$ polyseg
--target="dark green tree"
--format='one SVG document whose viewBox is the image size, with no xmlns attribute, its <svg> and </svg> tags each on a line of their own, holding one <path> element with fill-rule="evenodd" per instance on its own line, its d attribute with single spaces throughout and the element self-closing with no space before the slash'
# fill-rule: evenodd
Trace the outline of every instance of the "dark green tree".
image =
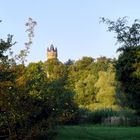
<svg viewBox="0 0 140 140">
<path fill-rule="evenodd" d="M 47 88 L 46 89 L 46 93 L 48 93 L 48 99 L 49 99 L 48 103 L 52 106 L 54 114 L 55 114 L 55 119 L 56 117 L 58 121 L 62 123 L 71 122 L 76 116 L 77 105 L 75 103 L 73 99 L 74 94 L 73 93 L 72 89 L 68 86 L 68 73 L 66 65 L 62 63 L 57 59 L 51 59 L 46 62 L 45 61 L 45 66 L 46 70 L 45 70 L 47 78 L 48 78 L 49 83 L 49 87 Z"/>
<path fill-rule="evenodd" d="M 14 36 L 8 35 L 8 37 L 6 41 L 5 41 L 1 39 L 0 44 L 0 127 L 3 128 L 5 134 L 10 135 L 16 134 L 15 127 L 13 124 L 14 124 L 16 115 L 13 108 L 14 108 L 15 102 L 15 96 L 16 98 L 15 89 L 15 82 L 16 78 L 15 73 L 15 64 L 13 59 L 9 57 L 8 52 L 9 50 L 11 53 L 11 47 L 15 44 L 13 43 L 12 42 L 12 37 Z"/>
<path fill-rule="evenodd" d="M 118 81 L 119 79 L 120 83 L 120 89 L 121 93 L 124 93 L 125 97 L 125 104 L 123 101 L 123 104 L 128 106 L 133 109 L 137 111 L 138 114 L 140 114 L 140 103 L 139 105 L 140 99 L 140 74 L 139 76 L 140 70 L 140 26 L 140 20 L 136 19 L 130 26 L 126 23 L 128 22 L 126 17 L 122 18 L 120 18 L 116 21 L 112 21 L 108 19 L 102 18 L 102 22 L 106 23 L 108 26 L 108 31 L 114 31 L 116 34 L 117 43 L 121 44 L 121 46 L 117 51 L 120 53 L 115 65 L 116 69 L 116 76 Z"/>
<path fill-rule="evenodd" d="M 67 74 L 66 65 L 65 65 L 62 63 L 57 59 L 49 59 L 49 60 L 45 62 L 45 64 L 46 74 L 50 81 L 51 80 L 66 79 Z"/>
</svg>

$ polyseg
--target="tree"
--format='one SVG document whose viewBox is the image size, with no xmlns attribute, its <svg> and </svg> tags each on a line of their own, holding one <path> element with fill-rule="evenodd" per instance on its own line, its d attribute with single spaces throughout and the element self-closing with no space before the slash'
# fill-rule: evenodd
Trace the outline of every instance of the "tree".
<svg viewBox="0 0 140 140">
<path fill-rule="evenodd" d="M 77 104 L 82 107 L 85 107 L 91 104 L 95 103 L 96 89 L 94 85 L 96 81 L 96 79 L 94 75 L 90 74 L 87 75 L 87 76 L 80 79 L 75 83 L 75 93 L 76 91 L 75 99 Z"/>
<path fill-rule="evenodd" d="M 73 60 L 69 59 L 67 59 L 69 60 L 64 63 L 65 64 L 67 68 L 73 64 L 75 62 Z"/>
<path fill-rule="evenodd" d="M 49 59 L 46 63 L 45 61 L 46 75 L 47 77 L 49 82 L 49 86 L 50 87 L 46 88 L 46 93 L 48 93 L 48 97 L 49 101 L 48 102 L 51 107 L 52 108 L 55 115 L 55 118 L 58 119 L 59 122 L 67 123 L 73 120 L 76 116 L 77 105 L 74 103 L 73 96 L 74 96 L 73 91 L 69 87 L 67 83 L 68 77 L 67 69 L 66 65 L 62 63 L 57 59 Z"/>
<path fill-rule="evenodd" d="M 11 48 L 17 42 L 12 42 L 13 37 L 12 35 L 8 35 L 7 40 L 0 39 L 0 88 L 0 126 L 4 131 L 6 134 L 6 136 L 15 139 L 19 139 L 18 136 L 18 132 L 21 132 L 21 126 L 25 126 L 23 124 L 25 124 L 27 115 L 25 115 L 26 110 L 23 109 L 22 103 L 22 99 L 27 97 L 26 90 L 26 82 L 24 76 L 23 77 L 25 70 L 25 66 L 23 65 L 18 65 L 17 66 L 16 61 L 20 59 L 24 65 L 26 57 L 29 52 L 29 48 L 32 43 L 32 39 L 34 32 L 34 27 L 36 24 L 36 22 L 32 21 L 31 17 L 30 20 L 32 22 L 28 24 L 29 28 L 27 29 L 29 40 L 25 45 L 25 49 L 21 50 L 20 54 L 14 56 L 13 58 L 13 52 Z M 29 105 L 27 100 L 27 104 L 24 106 Z M 17 125 L 18 127 L 20 124 L 20 128 L 19 126 L 17 131 Z M 20 111 L 19 107 L 21 107 L 22 108 Z M 21 120 L 22 122 L 22 124 L 21 125 Z"/>
<path fill-rule="evenodd" d="M 115 65 L 116 69 L 116 76 L 117 78 L 120 82 L 120 88 L 122 93 L 124 93 L 126 99 L 126 103 L 123 103 L 126 105 L 131 108 L 136 110 L 139 115 L 140 115 L 140 103 L 139 105 L 140 99 L 140 77 L 139 72 L 140 74 L 140 67 L 139 69 L 140 63 L 140 20 L 136 19 L 132 25 L 130 26 L 127 25 L 127 19 L 125 16 L 124 18 L 120 18 L 116 21 L 112 21 L 108 19 L 102 18 L 102 22 L 106 23 L 108 26 L 108 31 L 114 31 L 116 34 L 117 43 L 121 44 L 121 47 L 116 51 L 120 52 L 120 54 L 117 61 Z"/>
<path fill-rule="evenodd" d="M 77 61 L 72 63 L 67 69 L 68 69 L 68 77 L 69 87 L 74 90 L 75 86 L 75 83 L 78 82 L 79 79 L 84 79 L 81 77 L 85 77 L 88 76 L 89 73 L 91 69 L 91 65 L 93 64 L 94 60 L 92 57 L 83 57 L 82 59 L 78 60 Z"/>
<path fill-rule="evenodd" d="M 67 74 L 66 65 L 65 65 L 62 63 L 57 59 L 51 59 L 45 62 L 46 73 L 47 77 L 51 80 L 55 80 L 62 79 L 64 80 L 65 79 Z"/>
<path fill-rule="evenodd" d="M 95 85 L 96 88 L 98 88 L 98 91 L 96 97 L 97 104 L 96 105 L 96 109 L 97 109 L 101 108 L 100 109 L 108 108 L 117 109 L 115 108 L 119 106 L 117 106 L 116 93 L 117 82 L 115 78 L 115 72 L 112 64 L 109 65 L 111 66 L 109 66 L 107 71 L 106 72 L 104 71 L 99 71 L 99 78 Z"/>
<path fill-rule="evenodd" d="M 76 103 L 81 107 L 86 108 L 92 110 L 94 110 L 96 107 L 96 96 L 98 89 L 95 85 L 99 78 L 99 76 L 98 74 L 100 71 L 105 72 L 108 70 L 109 64 L 110 66 L 113 62 L 113 60 L 105 57 L 101 57 L 97 58 L 94 62 L 94 59 L 90 57 L 83 57 L 83 58 L 75 62 L 71 65 L 70 65 L 68 69 L 69 69 L 68 80 L 69 87 L 73 90 L 75 94 L 74 97 Z"/>
<path fill-rule="evenodd" d="M 6 134 L 11 135 L 16 133 L 14 128 L 16 127 L 13 124 L 15 121 L 16 114 L 15 113 L 13 107 L 14 109 L 15 101 L 15 96 L 16 98 L 15 89 L 15 63 L 12 62 L 14 62 L 13 59 L 9 58 L 8 51 L 10 50 L 11 53 L 11 47 L 15 44 L 13 43 L 12 42 L 12 37 L 14 36 L 8 35 L 8 37 L 6 41 L 5 41 L 1 39 L 0 44 L 0 88 L 1 86 L 0 91 L 0 127 L 4 129 Z"/>
<path fill-rule="evenodd" d="M 95 60 L 91 57 L 85 57 L 87 56 L 83 57 L 81 58 L 83 59 L 76 61 L 75 66 L 75 67 L 77 70 L 81 70 L 88 69 L 90 66 L 94 61 Z"/>
<path fill-rule="evenodd" d="M 8 34 L 8 37 L 6 41 L 1 39 L 0 42 L 0 136 L 1 138 L 16 139 L 20 140 L 21 139 L 36 139 L 41 137 L 45 137 L 45 139 L 52 139 L 48 137 L 55 131 L 52 131 L 53 127 L 54 126 L 56 121 L 51 117 L 52 112 L 47 112 L 50 105 L 49 103 L 46 103 L 44 95 L 43 96 L 44 91 L 43 87 L 48 83 L 44 80 L 46 75 L 42 68 L 42 64 L 40 63 L 36 65 L 31 65 L 31 67 L 27 68 L 22 64 L 17 65 L 16 62 L 12 56 L 10 57 L 11 52 L 12 54 L 11 48 L 15 43 L 12 42 L 12 36 Z M 25 48 L 25 52 L 23 55 L 21 63 L 25 60 L 26 56 L 29 52 L 28 53 L 29 48 Z M 52 119 L 54 121 L 49 121 Z M 31 41 L 29 44 L 30 45 Z M 35 94 L 30 94 L 33 93 Z"/>
<path fill-rule="evenodd" d="M 91 69 L 92 74 L 94 74 L 96 78 L 96 81 L 99 77 L 98 72 L 101 71 L 105 71 L 106 72 L 110 64 L 113 63 L 114 60 L 110 58 L 106 58 L 105 56 L 102 56 L 95 59 L 97 60 L 93 63 L 92 64 L 90 69 Z"/>
<path fill-rule="evenodd" d="M 29 53 L 30 48 L 33 42 L 34 33 L 34 29 L 37 24 L 38 23 L 31 18 L 29 18 L 27 23 L 24 25 L 27 27 L 26 31 L 28 34 L 28 39 L 26 43 L 25 41 L 25 48 L 19 51 L 21 52 L 17 55 L 15 55 L 15 59 L 17 60 L 24 65 L 25 61 L 27 61 L 26 58 Z"/>
<path fill-rule="evenodd" d="M 26 86 L 27 89 L 32 92 L 39 91 L 40 91 L 40 90 L 45 83 L 46 85 L 48 78 L 47 80 L 47 76 L 45 72 L 44 63 L 40 61 L 41 62 L 35 63 L 31 63 L 26 67 L 26 71 L 24 75 L 25 75 L 27 85 Z M 38 93 L 39 95 L 39 92 Z"/>
<path fill-rule="evenodd" d="M 16 42 L 13 43 L 12 41 L 13 37 L 14 36 L 9 34 L 6 41 L 2 39 L 0 39 L 0 63 L 1 65 L 4 64 L 15 61 L 11 58 L 12 59 L 10 59 L 8 54 L 6 54 L 9 50 L 9 54 L 12 55 L 13 52 L 12 52 L 11 48 Z"/>
</svg>

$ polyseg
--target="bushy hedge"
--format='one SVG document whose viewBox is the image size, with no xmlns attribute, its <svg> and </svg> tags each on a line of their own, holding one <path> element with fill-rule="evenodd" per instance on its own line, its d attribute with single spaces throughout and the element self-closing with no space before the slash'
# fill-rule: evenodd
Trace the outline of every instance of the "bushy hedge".
<svg viewBox="0 0 140 140">
<path fill-rule="evenodd" d="M 137 116 L 136 116 L 135 112 L 125 109 L 127 110 L 121 110 L 117 111 L 110 109 L 106 109 L 91 111 L 84 109 L 80 109 L 79 112 L 79 117 L 78 122 L 81 123 L 86 123 L 99 124 L 113 126 L 113 125 L 116 126 L 135 126 L 140 125 L 140 118 Z"/>
</svg>

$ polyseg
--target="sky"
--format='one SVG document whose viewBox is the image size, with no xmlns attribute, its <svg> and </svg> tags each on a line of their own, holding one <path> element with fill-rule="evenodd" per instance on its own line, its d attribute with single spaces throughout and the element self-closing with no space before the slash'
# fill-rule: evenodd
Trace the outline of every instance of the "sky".
<svg viewBox="0 0 140 140">
<path fill-rule="evenodd" d="M 90 56 L 96 58 L 102 56 L 113 58 L 119 55 L 115 52 L 120 45 L 115 45 L 116 41 L 113 33 L 107 32 L 107 26 L 104 24 L 100 24 L 100 17 L 108 18 L 112 20 L 116 20 L 120 17 L 128 16 L 130 21 L 140 18 L 140 0 L 0 0 L 0 19 L 3 21 L 0 24 L 0 38 L 5 39 L 8 34 L 14 35 L 13 41 L 16 41 L 17 43 L 13 48 L 15 54 L 18 54 L 20 50 L 24 48 L 24 43 L 27 42 L 27 36 L 25 23 L 27 22 L 29 17 L 30 17 L 37 22 L 37 26 L 35 28 L 35 36 L 33 39 L 33 43 L 30 49 L 30 53 L 27 58 L 28 63 L 33 62 L 43 61 L 43 62 L 47 60 L 47 49 L 52 43 L 58 50 L 58 58 L 61 62 L 65 62 L 69 59 L 74 60 L 78 60 L 85 56 Z"/>
</svg>

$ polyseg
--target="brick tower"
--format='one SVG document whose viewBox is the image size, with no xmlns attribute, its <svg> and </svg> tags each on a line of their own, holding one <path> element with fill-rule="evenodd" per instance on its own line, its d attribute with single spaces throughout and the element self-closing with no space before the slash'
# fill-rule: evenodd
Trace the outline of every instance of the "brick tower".
<svg viewBox="0 0 140 140">
<path fill-rule="evenodd" d="M 54 48 L 53 44 L 50 44 L 52 45 L 48 48 L 47 49 L 47 57 L 48 59 L 52 59 L 57 58 L 57 54 L 58 56 L 57 52 L 57 48 Z"/>
</svg>

